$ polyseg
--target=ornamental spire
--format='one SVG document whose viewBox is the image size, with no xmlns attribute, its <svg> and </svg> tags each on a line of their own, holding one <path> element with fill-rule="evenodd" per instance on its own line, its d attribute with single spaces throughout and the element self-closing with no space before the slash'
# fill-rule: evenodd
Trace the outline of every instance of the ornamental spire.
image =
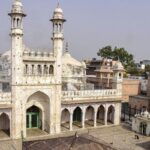
<svg viewBox="0 0 150 150">
<path fill-rule="evenodd" d="M 60 6 L 60 4 L 59 0 L 57 0 L 57 8 L 61 7 Z"/>
</svg>

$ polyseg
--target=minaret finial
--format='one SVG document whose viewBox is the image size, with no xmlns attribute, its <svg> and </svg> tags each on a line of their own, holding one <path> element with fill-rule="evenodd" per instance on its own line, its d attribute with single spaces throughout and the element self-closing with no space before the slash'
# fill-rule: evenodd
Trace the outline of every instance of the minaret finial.
<svg viewBox="0 0 150 150">
<path fill-rule="evenodd" d="M 60 4 L 59 0 L 57 0 L 57 6 L 59 9 Z"/>
</svg>

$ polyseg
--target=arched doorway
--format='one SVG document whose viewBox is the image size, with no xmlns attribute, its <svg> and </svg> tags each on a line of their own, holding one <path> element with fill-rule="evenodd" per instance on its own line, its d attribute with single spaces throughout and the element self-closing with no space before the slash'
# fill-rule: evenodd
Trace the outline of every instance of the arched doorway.
<svg viewBox="0 0 150 150">
<path fill-rule="evenodd" d="M 141 134 L 146 135 L 148 134 L 146 134 L 147 132 L 147 123 L 145 122 L 141 122 L 140 125 L 139 129 L 140 128 L 139 130 Z"/>
<path fill-rule="evenodd" d="M 50 101 L 49 96 L 44 93 L 40 91 L 38 91 L 34 93 L 28 98 L 26 105 L 26 114 L 24 119 L 26 120 L 26 123 L 24 127 L 26 127 L 28 129 L 26 133 L 27 136 L 33 136 L 33 131 L 37 131 L 35 135 L 34 133 L 34 136 L 38 135 L 45 134 L 46 131 L 48 133 L 49 133 L 51 128 L 50 125 L 50 120 L 51 116 L 50 111 Z M 45 132 L 42 132 L 38 129 L 40 129 L 44 131 Z M 37 129 L 39 130 L 30 130 L 32 129 Z"/>
<path fill-rule="evenodd" d="M 90 126 L 94 126 L 94 108 L 92 106 L 88 106 L 90 107 L 87 107 L 85 117 L 85 123 L 87 127 Z"/>
<path fill-rule="evenodd" d="M 42 129 L 42 111 L 37 107 L 33 105 L 33 106 L 27 109 L 26 116 L 26 127 L 30 129 L 33 128 L 37 128 Z"/>
<path fill-rule="evenodd" d="M 105 116 L 104 118 L 105 114 L 105 109 L 103 105 L 102 105 L 98 108 L 97 115 L 97 126 L 105 125 L 104 124 L 104 120 Z"/>
<path fill-rule="evenodd" d="M 81 128 L 82 115 L 82 111 L 80 107 L 78 107 L 74 110 L 73 115 L 73 125 L 75 125 L 77 127 Z"/>
<path fill-rule="evenodd" d="M 69 111 L 67 111 L 69 110 L 65 108 L 62 112 L 61 115 L 61 127 L 62 131 L 67 130 L 69 129 L 70 115 Z"/>
<path fill-rule="evenodd" d="M 108 111 L 107 118 L 108 126 L 110 124 L 114 124 L 114 116 L 115 110 L 113 106 L 111 106 L 113 105 L 109 106 Z"/>
<path fill-rule="evenodd" d="M 2 130 L 6 135 L 10 136 L 10 120 L 7 114 L 3 113 L 0 115 L 0 130 Z M 4 136 L 5 136 L 5 135 L 4 134 Z"/>
</svg>

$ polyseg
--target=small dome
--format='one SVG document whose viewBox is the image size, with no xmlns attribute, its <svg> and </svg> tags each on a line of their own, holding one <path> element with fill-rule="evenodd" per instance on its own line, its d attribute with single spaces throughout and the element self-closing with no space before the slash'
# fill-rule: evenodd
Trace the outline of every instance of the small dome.
<svg viewBox="0 0 150 150">
<path fill-rule="evenodd" d="M 124 68 L 121 62 L 120 61 L 116 61 L 115 65 L 113 67 L 114 70 L 124 70 Z"/>
<path fill-rule="evenodd" d="M 13 5 L 22 7 L 23 6 L 21 2 L 19 0 L 15 0 L 15 3 L 14 1 Z"/>
<path fill-rule="evenodd" d="M 83 67 L 83 64 L 79 61 L 75 59 L 71 56 L 69 52 L 65 52 L 63 56 L 62 55 L 62 60 L 63 64 L 68 64 L 69 65 L 76 66 Z"/>
<path fill-rule="evenodd" d="M 145 110 L 143 114 L 146 118 L 149 114 L 149 113 L 146 109 L 146 112 Z"/>
<path fill-rule="evenodd" d="M 59 7 L 57 7 L 54 11 L 54 13 L 59 13 L 63 14 L 63 10 Z"/>
</svg>

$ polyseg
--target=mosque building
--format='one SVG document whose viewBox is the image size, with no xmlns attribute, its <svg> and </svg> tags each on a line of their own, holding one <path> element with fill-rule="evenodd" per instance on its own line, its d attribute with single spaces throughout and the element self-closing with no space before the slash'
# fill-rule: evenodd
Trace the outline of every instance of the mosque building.
<svg viewBox="0 0 150 150">
<path fill-rule="evenodd" d="M 31 130 L 40 130 L 48 135 L 55 134 L 88 128 L 92 128 L 115 125 L 119 125 L 120 123 L 122 94 L 123 68 L 122 64 L 118 61 L 116 63 L 113 67 L 112 89 L 101 89 L 87 88 L 88 84 L 86 82 L 86 68 L 85 63 L 77 60 L 72 57 L 68 50 L 68 45 L 66 45 L 66 50 L 63 54 L 64 32 L 63 27 L 66 20 L 64 17 L 63 12 L 59 5 L 55 9 L 51 20 L 53 29 L 52 37 L 51 38 L 53 47 L 51 52 L 35 51 L 29 49 L 24 46 L 23 39 L 24 35 L 23 26 L 23 21 L 26 16 L 23 10 L 23 6 L 20 0 L 14 0 L 11 11 L 9 15 L 11 19 L 11 28 L 10 32 L 11 40 L 11 50 L 9 55 L 11 63 L 10 70 L 10 90 L 0 92 L 0 131 L 6 131 L 11 139 L 18 139 L 22 137 L 26 138 Z"/>
</svg>

